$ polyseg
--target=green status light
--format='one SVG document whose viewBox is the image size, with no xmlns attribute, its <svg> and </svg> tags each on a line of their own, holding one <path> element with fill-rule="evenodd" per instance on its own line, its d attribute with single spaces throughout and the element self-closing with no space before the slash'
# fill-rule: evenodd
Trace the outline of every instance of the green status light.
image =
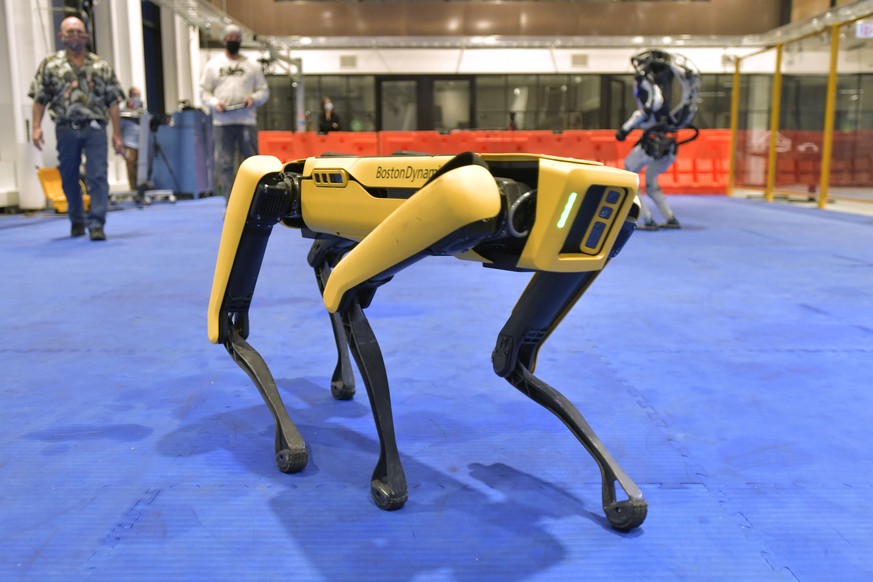
<svg viewBox="0 0 873 582">
<path fill-rule="evenodd" d="M 572 192 L 568 198 L 561 215 L 557 223 L 557 228 L 562 229 L 565 225 L 568 219 L 571 210 L 574 204 L 577 197 L 577 192 Z"/>
</svg>

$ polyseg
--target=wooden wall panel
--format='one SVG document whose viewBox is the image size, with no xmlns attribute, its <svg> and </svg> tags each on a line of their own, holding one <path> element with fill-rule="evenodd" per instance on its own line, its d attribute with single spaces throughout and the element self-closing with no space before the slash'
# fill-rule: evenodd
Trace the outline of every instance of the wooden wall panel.
<svg viewBox="0 0 873 582">
<path fill-rule="evenodd" d="M 605 36 L 662 35 L 732 35 L 760 34 L 780 26 L 781 0 L 713 0 L 697 2 L 584 3 L 523 1 L 506 3 L 425 1 L 421 2 L 286 2 L 270 0 L 212 0 L 230 15 L 258 34 L 272 36 L 448 36 L 494 35 L 511 36 L 568 36 L 601 35 Z"/>
</svg>

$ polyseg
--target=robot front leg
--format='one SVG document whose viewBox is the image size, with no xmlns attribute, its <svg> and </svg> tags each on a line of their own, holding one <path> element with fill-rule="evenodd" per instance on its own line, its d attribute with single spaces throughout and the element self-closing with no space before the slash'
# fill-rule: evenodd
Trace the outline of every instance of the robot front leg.
<svg viewBox="0 0 873 582">
<path fill-rule="evenodd" d="M 590 453 L 600 468 L 602 480 L 602 501 L 605 514 L 611 526 L 620 531 L 628 531 L 642 524 L 647 514 L 647 504 L 640 490 L 624 471 L 619 466 L 590 426 L 575 406 L 561 393 L 532 374 L 522 364 L 518 363 L 506 380 L 530 398 L 558 416 Z M 617 500 L 615 482 L 620 485 L 627 495 L 627 499 Z"/>
<path fill-rule="evenodd" d="M 273 377 L 261 355 L 245 340 L 236 326 L 231 326 L 225 346 L 232 358 L 247 374 L 259 390 L 276 423 L 275 444 L 275 456 L 278 467 L 282 472 L 293 473 L 301 471 L 308 464 L 308 455 L 303 438 L 291 420 L 285 408 Z"/>
<path fill-rule="evenodd" d="M 308 457 L 304 441 L 288 415 L 270 370 L 262 357 L 246 340 L 249 334 L 249 322 L 248 313 L 268 241 L 274 226 L 293 208 L 297 189 L 283 174 L 281 161 L 270 156 L 252 156 L 242 164 L 235 180 L 223 227 L 208 313 L 208 331 L 210 342 L 224 345 L 231 357 L 251 377 L 276 422 L 275 456 L 281 471 L 288 473 L 299 471 L 306 465 Z"/>
<path fill-rule="evenodd" d="M 620 467 L 575 406 L 561 393 L 532 374 L 539 348 L 546 338 L 598 275 L 597 271 L 577 273 L 538 273 L 533 277 L 499 336 L 492 358 L 495 372 L 527 396 L 560 418 L 589 452 L 601 471 L 603 508 L 610 525 L 619 531 L 628 531 L 642 524 L 647 514 L 647 505 L 640 490 Z M 616 482 L 624 489 L 627 499 L 619 500 L 616 495 Z"/>
<path fill-rule="evenodd" d="M 371 479 L 371 497 L 378 507 L 385 510 L 393 510 L 401 508 L 408 498 L 407 484 L 396 442 L 387 374 L 381 352 L 374 333 L 364 313 L 359 300 L 356 298 L 351 301 L 351 305 L 341 313 L 349 337 L 351 350 L 367 390 L 380 444 L 380 455 Z"/>
</svg>

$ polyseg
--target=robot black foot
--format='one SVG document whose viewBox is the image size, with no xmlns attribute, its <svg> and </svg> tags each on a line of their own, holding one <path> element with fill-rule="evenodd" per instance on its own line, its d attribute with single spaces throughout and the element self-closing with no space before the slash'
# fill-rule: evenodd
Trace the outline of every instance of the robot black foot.
<svg viewBox="0 0 873 582">
<path fill-rule="evenodd" d="M 644 521 L 647 515 L 647 502 L 643 499 L 628 499 L 608 505 L 604 509 L 608 521 L 613 528 L 619 531 L 629 531 L 641 525 Z"/>
<path fill-rule="evenodd" d="M 401 492 L 393 491 L 391 487 L 386 483 L 382 481 L 373 480 L 371 483 L 371 496 L 375 504 L 381 509 L 388 511 L 396 510 L 402 508 L 408 498 L 408 494 L 405 489 Z"/>
<path fill-rule="evenodd" d="M 331 382 L 331 392 L 334 399 L 339 400 L 351 400 L 354 396 L 356 392 L 355 386 L 347 384 L 341 380 Z"/>
<path fill-rule="evenodd" d="M 293 450 L 293 449 L 283 448 L 276 453 L 276 461 L 279 468 L 283 473 L 295 473 L 300 471 L 308 464 L 308 454 L 305 448 Z"/>
</svg>

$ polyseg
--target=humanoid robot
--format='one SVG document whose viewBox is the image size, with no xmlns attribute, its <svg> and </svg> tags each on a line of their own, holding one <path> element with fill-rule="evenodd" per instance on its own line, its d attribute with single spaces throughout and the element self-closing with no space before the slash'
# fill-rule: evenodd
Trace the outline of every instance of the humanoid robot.
<svg viewBox="0 0 873 582">
<path fill-rule="evenodd" d="M 621 142 L 635 129 L 643 129 L 643 134 L 624 161 L 625 170 L 636 172 L 646 169 L 645 192 L 655 203 L 666 221 L 660 228 L 679 229 L 680 225 L 664 196 L 657 179 L 674 163 L 679 145 L 697 138 L 698 130 L 692 124 L 697 110 L 699 98 L 700 75 L 693 63 L 681 55 L 657 50 L 648 50 L 632 57 L 631 62 L 636 72 L 634 85 L 635 97 L 638 108 L 616 133 L 616 139 Z M 641 223 L 637 227 L 642 230 L 655 230 L 659 228 L 647 206 L 643 202 L 641 210 Z M 677 132 L 684 128 L 692 129 L 692 136 L 681 141 L 677 141 Z"/>
<path fill-rule="evenodd" d="M 276 223 L 298 229 L 314 242 L 308 256 L 332 324 L 339 358 L 330 385 L 336 399 L 350 399 L 355 393 L 350 350 L 366 387 L 380 443 L 380 456 L 371 479 L 371 497 L 380 509 L 399 509 L 407 499 L 407 483 L 396 444 L 387 374 L 378 343 L 364 313 L 378 288 L 403 269 L 428 256 L 450 256 L 480 262 L 489 268 L 534 273 L 498 338 L 491 357 L 494 371 L 523 393 L 558 416 L 591 454 L 601 471 L 603 508 L 611 526 L 624 532 L 642 524 L 648 508 L 640 490 L 614 460 L 574 405 L 562 394 L 532 374 L 541 345 L 632 234 L 639 211 L 638 175 L 597 163 L 531 154 L 462 154 L 455 156 L 401 155 L 379 157 L 323 156 L 283 164 L 272 156 L 255 156 L 243 162 L 234 184 L 224 222 L 208 312 L 208 336 L 213 343 L 221 343 L 259 389 L 276 422 L 275 455 L 280 470 L 289 474 L 303 469 L 309 459 L 305 443 L 286 410 L 266 362 L 249 343 L 249 309 L 269 236 Z M 616 482 L 627 498 L 616 497 Z"/>
</svg>

